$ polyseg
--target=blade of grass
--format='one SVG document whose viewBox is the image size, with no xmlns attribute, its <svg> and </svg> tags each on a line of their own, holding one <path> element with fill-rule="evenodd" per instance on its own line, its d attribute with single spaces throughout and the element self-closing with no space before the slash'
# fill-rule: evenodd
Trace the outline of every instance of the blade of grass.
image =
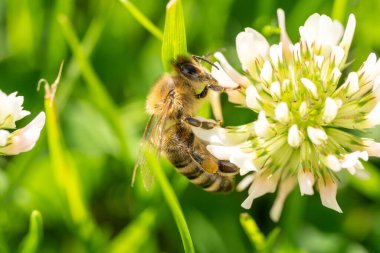
<svg viewBox="0 0 380 253">
<path fill-rule="evenodd" d="M 345 21 L 346 13 L 346 8 L 348 0 L 335 0 L 333 5 L 332 12 L 332 18 L 341 21 L 339 22 L 343 22 Z"/>
<path fill-rule="evenodd" d="M 242 213 L 240 216 L 240 220 L 241 224 L 249 239 L 254 248 L 259 252 L 266 252 L 265 249 L 266 248 L 265 243 L 265 237 L 261 232 L 253 218 L 247 213 Z"/>
<path fill-rule="evenodd" d="M 71 160 L 64 144 L 58 120 L 54 98 L 57 87 L 59 82 L 62 69 L 62 64 L 57 78 L 51 86 L 45 80 L 41 80 L 39 84 L 45 83 L 45 102 L 46 122 L 48 146 L 54 172 L 56 182 L 61 190 L 63 197 L 67 202 L 71 217 L 75 225 L 76 224 L 85 224 L 89 219 L 89 215 L 83 200 L 80 185 L 78 178 L 77 170 Z"/>
<path fill-rule="evenodd" d="M 142 26 L 159 40 L 163 40 L 163 35 L 162 31 L 149 20 L 133 3 L 127 0 L 119 0 L 122 4 L 129 12 Z"/>
<path fill-rule="evenodd" d="M 130 156 L 130 152 L 127 145 L 126 138 L 122 123 L 121 121 L 120 112 L 105 88 L 105 85 L 102 83 L 92 67 L 76 35 L 72 25 L 66 16 L 60 16 L 59 21 L 66 40 L 68 43 L 73 53 L 75 58 L 79 65 L 83 76 L 86 81 L 92 99 L 95 104 L 103 114 L 117 135 L 118 137 L 120 149 L 120 156 L 125 163 Z"/>
<path fill-rule="evenodd" d="M 97 16 L 93 18 L 88 29 L 87 30 L 81 43 L 81 45 L 86 56 L 89 57 L 92 53 L 103 31 L 105 23 L 109 12 L 107 8 L 105 11 L 103 7 Z M 65 85 L 61 85 L 60 91 L 57 95 L 57 103 L 60 107 L 58 109 L 64 108 L 71 93 L 81 73 L 79 65 L 75 59 L 71 59 L 66 68 L 66 72 L 65 76 L 62 81 Z"/>
<path fill-rule="evenodd" d="M 20 252 L 23 253 L 31 253 L 38 252 L 38 249 L 43 239 L 43 224 L 42 217 L 39 211 L 35 210 L 31 213 L 30 220 L 29 231 L 25 238 L 23 240 L 21 244 L 21 247 Z"/>
<path fill-rule="evenodd" d="M 157 211 L 152 208 L 146 208 L 140 215 L 113 239 L 110 245 L 109 253 L 129 253 L 140 252 L 140 248 L 150 239 L 152 229 L 155 224 L 157 216 Z"/>
<path fill-rule="evenodd" d="M 168 181 L 167 177 L 165 175 L 164 171 L 155 155 L 149 154 L 147 152 L 146 156 L 148 165 L 152 170 L 161 188 L 164 197 L 172 213 L 180 233 L 185 252 L 187 253 L 191 253 L 195 252 L 193 244 L 189 230 L 183 213 L 178 200 L 175 194 L 173 189 Z"/>
<path fill-rule="evenodd" d="M 171 64 L 178 56 L 187 54 L 186 32 L 182 4 L 181 0 L 171 0 L 167 5 L 166 10 L 166 14 L 164 32 L 162 48 L 162 59 L 164 68 L 168 73 L 171 68 Z"/>
</svg>

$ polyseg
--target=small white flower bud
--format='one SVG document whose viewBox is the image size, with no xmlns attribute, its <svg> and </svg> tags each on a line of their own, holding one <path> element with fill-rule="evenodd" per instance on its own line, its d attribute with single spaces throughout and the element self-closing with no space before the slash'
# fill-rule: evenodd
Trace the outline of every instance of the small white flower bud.
<svg viewBox="0 0 380 253">
<path fill-rule="evenodd" d="M 315 99 L 318 99 L 318 91 L 316 86 L 310 79 L 306 78 L 301 78 L 301 81 L 306 89 L 310 92 Z"/>
<path fill-rule="evenodd" d="M 285 125 L 290 121 L 289 109 L 286 103 L 284 102 L 282 102 L 278 104 L 275 109 L 275 113 L 277 120 L 281 123 Z"/>
<path fill-rule="evenodd" d="M 316 63 L 316 65 L 320 70 L 322 67 L 322 65 L 324 60 L 324 56 L 318 55 L 316 55 L 315 57 L 314 55 L 314 59 Z"/>
<path fill-rule="evenodd" d="M 332 122 L 335 118 L 337 114 L 338 110 L 338 106 L 334 99 L 327 97 L 325 103 L 324 109 L 323 110 L 323 114 L 322 118 L 323 122 L 328 123 Z"/>
<path fill-rule="evenodd" d="M 246 106 L 254 110 L 259 111 L 261 108 L 259 101 L 261 98 L 257 91 L 257 90 L 253 85 L 249 85 L 246 89 Z"/>
<path fill-rule="evenodd" d="M 346 96 L 350 97 L 351 96 L 359 90 L 359 81 L 358 76 L 356 72 L 350 72 L 348 76 L 346 81 L 347 89 Z"/>
<path fill-rule="evenodd" d="M 345 32 L 341 41 L 339 45 L 341 47 L 344 49 L 346 56 L 348 53 L 348 51 L 350 47 L 354 33 L 356 24 L 355 16 L 352 14 L 350 14 L 349 17 L 345 31 Z"/>
<path fill-rule="evenodd" d="M 261 110 L 258 116 L 258 119 L 255 124 L 254 126 L 255 132 L 259 137 L 269 137 L 273 135 L 274 133 L 272 129 L 271 130 L 270 125 L 266 118 L 265 112 Z"/>
<path fill-rule="evenodd" d="M 301 144 L 303 140 L 303 138 L 299 130 L 297 125 L 295 124 L 289 128 L 288 137 L 288 144 L 293 147 L 296 148 L 298 148 Z"/>
<path fill-rule="evenodd" d="M 308 112 L 308 107 L 306 102 L 304 101 L 303 101 L 300 106 L 299 109 L 299 113 L 301 117 L 301 118 L 305 118 L 307 116 Z"/>
<path fill-rule="evenodd" d="M 337 83 L 340 78 L 342 73 L 341 72 L 338 68 L 334 68 L 331 74 L 332 81 L 333 83 Z"/>
<path fill-rule="evenodd" d="M 260 74 L 260 78 L 264 81 L 270 83 L 272 80 L 272 74 L 273 70 L 271 65 L 269 61 L 267 59 L 264 63 L 263 67 Z"/>
<path fill-rule="evenodd" d="M 0 132 L 0 147 L 2 147 L 6 145 L 7 144 L 8 138 L 10 134 L 10 132 L 6 130 L 1 129 Z"/>
<path fill-rule="evenodd" d="M 307 127 L 307 133 L 309 138 L 314 144 L 318 146 L 321 145 L 325 144 L 328 139 L 328 137 L 326 133 L 323 129 L 311 127 L 309 127 L 311 126 Z"/>
<path fill-rule="evenodd" d="M 279 61 L 281 62 L 283 61 L 282 50 L 282 43 L 280 42 L 279 44 L 275 44 L 270 47 L 269 52 L 270 57 L 274 65 L 278 65 Z"/>
<path fill-rule="evenodd" d="M 293 57 L 295 62 L 299 62 L 301 58 L 301 49 L 300 44 L 298 41 L 296 44 L 292 45 L 289 46 L 291 53 L 292 51 Z"/>
<path fill-rule="evenodd" d="M 277 98 L 281 97 L 281 86 L 279 82 L 280 81 L 276 81 L 272 83 L 270 87 L 270 91 L 272 95 L 273 96 Z"/>
<path fill-rule="evenodd" d="M 335 66 L 339 66 L 341 64 L 345 54 L 344 49 L 338 46 L 334 46 L 332 49 L 332 58 L 334 61 Z"/>
</svg>

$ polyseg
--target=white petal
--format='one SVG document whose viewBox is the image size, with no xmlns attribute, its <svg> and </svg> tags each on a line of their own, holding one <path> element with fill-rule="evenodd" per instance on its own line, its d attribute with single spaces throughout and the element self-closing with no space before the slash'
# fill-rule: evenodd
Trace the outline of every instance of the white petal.
<svg viewBox="0 0 380 253">
<path fill-rule="evenodd" d="M 327 97 L 325 103 L 325 105 L 323 111 L 322 119 L 325 123 L 329 123 L 333 121 L 335 118 L 337 114 L 338 110 L 338 106 L 334 99 Z"/>
<path fill-rule="evenodd" d="M 252 183 L 254 179 L 254 175 L 252 174 L 245 176 L 238 184 L 236 187 L 236 189 L 239 193 L 240 192 L 244 190 Z"/>
<path fill-rule="evenodd" d="M 217 51 L 214 55 L 215 57 L 219 62 L 222 68 L 226 73 L 234 82 L 239 84 L 245 86 L 249 84 L 249 82 L 248 78 L 242 75 L 233 68 L 226 59 L 222 53 L 218 52 Z"/>
<path fill-rule="evenodd" d="M 278 191 L 277 196 L 272 207 L 270 211 L 270 216 L 273 221 L 278 222 L 279 219 L 281 215 L 284 203 L 286 199 L 289 194 L 293 189 L 297 181 L 295 177 L 289 177 L 284 180 L 281 183 Z"/>
<path fill-rule="evenodd" d="M 367 114 L 366 119 L 366 128 L 371 128 L 375 126 L 380 124 L 380 102 L 377 102 L 376 106 L 372 109 L 370 113 Z"/>
<path fill-rule="evenodd" d="M 289 128 L 288 137 L 288 143 L 291 147 L 298 148 L 301 144 L 303 140 L 303 138 L 299 130 L 297 125 L 295 124 Z"/>
<path fill-rule="evenodd" d="M 287 102 L 282 102 L 278 104 L 275 109 L 275 113 L 277 120 L 281 123 L 285 125 L 288 123 L 289 123 L 290 119 L 289 109 L 286 103 Z"/>
<path fill-rule="evenodd" d="M 231 154 L 230 162 L 234 164 L 238 167 L 240 168 L 240 175 L 244 175 L 248 173 L 248 172 L 257 171 L 257 169 L 255 166 L 253 162 L 256 157 L 256 154 L 252 152 L 250 153 L 244 153 L 240 152 L 242 153 L 236 153 L 232 155 Z"/>
<path fill-rule="evenodd" d="M 11 138 L 9 142 L 10 144 L 4 147 L 0 148 L 0 152 L 9 155 L 16 155 L 20 153 L 28 151 L 33 148 L 35 144 L 39 137 L 41 129 L 42 129 L 45 123 L 45 119 L 46 117 L 44 112 L 40 112 L 29 124 L 23 128 L 17 130 L 11 134 L 10 138 Z"/>
<path fill-rule="evenodd" d="M 0 147 L 2 147 L 6 145 L 8 140 L 8 138 L 10 134 L 10 132 L 6 130 L 0 129 Z"/>
<path fill-rule="evenodd" d="M 265 172 L 258 175 L 256 175 L 252 184 L 249 189 L 249 195 L 247 199 L 242 203 L 242 207 L 248 209 L 252 206 L 253 200 L 257 198 L 262 196 L 267 193 L 273 193 L 276 189 L 277 184 L 280 176 L 280 173 L 266 175 Z"/>
<path fill-rule="evenodd" d="M 316 86 L 310 79 L 306 78 L 301 78 L 301 81 L 306 89 L 312 94 L 315 99 L 318 99 L 318 91 Z"/>
<path fill-rule="evenodd" d="M 330 169 L 336 172 L 340 171 L 341 169 L 341 164 L 338 158 L 334 155 L 330 155 L 326 156 L 322 156 L 322 162 Z"/>
<path fill-rule="evenodd" d="M 367 152 L 369 156 L 380 157 L 380 143 L 374 141 L 368 140 L 370 141 L 364 141 L 365 149 Z"/>
<path fill-rule="evenodd" d="M 232 80 L 230 76 L 224 71 L 218 62 L 215 62 L 214 65 L 216 65 L 212 67 L 211 73 L 213 77 L 217 80 L 219 85 L 224 87 L 231 88 L 235 88 L 239 86 L 236 82 Z M 216 68 L 217 67 L 219 68 Z"/>
<path fill-rule="evenodd" d="M 254 65 L 257 58 L 263 58 L 265 59 L 268 54 L 269 44 L 265 38 L 258 32 L 250 28 L 246 28 L 244 32 L 239 33 L 236 38 L 236 47 L 238 56 L 244 70 L 252 72 L 254 69 Z"/>
<path fill-rule="evenodd" d="M 349 49 L 350 48 L 353 37 L 355 31 L 356 23 L 355 16 L 352 14 L 350 14 L 349 17 L 343 37 L 339 45 L 341 47 L 345 50 L 345 54 L 347 54 Z"/>
<path fill-rule="evenodd" d="M 313 189 L 314 181 L 314 177 L 312 173 L 308 171 L 306 172 L 300 170 L 298 174 L 298 181 L 300 189 L 301 194 L 302 196 L 306 194 L 307 195 L 313 195 L 314 193 Z"/>
<path fill-rule="evenodd" d="M 248 107 L 254 110 L 259 111 L 261 108 L 259 101 L 261 100 L 261 98 L 257 91 L 257 90 L 253 85 L 249 85 L 246 89 L 246 102 L 245 100 L 247 107 Z"/>
<path fill-rule="evenodd" d="M 240 91 L 236 90 L 229 90 L 231 91 L 226 91 L 226 92 L 228 96 L 228 101 L 232 103 L 241 105 L 246 106 L 247 106 L 246 101 L 246 96 L 243 95 Z"/>
<path fill-rule="evenodd" d="M 235 145 L 239 144 L 243 142 L 248 138 L 249 134 L 250 133 L 244 132 L 236 132 L 230 131 L 221 127 L 215 127 L 209 130 L 203 129 L 199 127 L 191 127 L 192 130 L 195 135 L 202 140 L 207 142 L 211 144 L 222 145 Z M 194 117 L 198 119 L 204 120 L 206 120 L 200 117 Z"/>
<path fill-rule="evenodd" d="M 337 184 L 332 181 L 331 179 L 327 179 L 323 180 L 324 179 L 319 179 L 318 182 L 318 186 L 322 203 L 324 206 L 334 210 L 340 213 L 342 213 L 342 211 L 336 199 L 337 189 Z"/>
<path fill-rule="evenodd" d="M 230 157 L 235 153 L 241 153 L 241 149 L 240 146 L 227 146 L 211 145 L 207 145 L 207 150 L 213 155 L 217 158 L 221 160 L 230 160 Z"/>
<path fill-rule="evenodd" d="M 314 144 L 318 146 L 319 145 L 325 144 L 328 138 L 327 134 L 326 133 L 323 129 L 311 127 L 309 127 L 311 126 L 307 127 L 307 133 L 309 138 Z"/>
</svg>

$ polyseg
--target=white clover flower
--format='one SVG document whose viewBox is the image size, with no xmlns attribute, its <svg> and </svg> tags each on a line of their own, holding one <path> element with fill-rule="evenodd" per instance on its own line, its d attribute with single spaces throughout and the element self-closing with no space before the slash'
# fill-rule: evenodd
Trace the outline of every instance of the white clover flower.
<svg viewBox="0 0 380 253">
<path fill-rule="evenodd" d="M 308 18 L 304 25 L 299 28 L 300 41 L 293 44 L 286 35 L 284 12 L 279 10 L 278 15 L 281 32 L 281 40 L 278 44 L 270 45 L 260 33 L 248 27 L 237 36 L 236 43 L 238 57 L 246 74 L 242 75 L 232 68 L 220 54 L 216 57 L 221 67 L 217 77 L 222 86 L 229 87 L 240 85 L 240 95 L 245 97 L 245 101 L 240 96 L 238 103 L 249 108 L 258 114 L 258 120 L 243 126 L 208 131 L 202 130 L 201 138 L 209 142 L 208 150 L 218 158 L 228 159 L 241 168 L 242 175 L 248 173 L 238 186 L 238 191 L 248 187 L 248 198 L 241 204 L 245 208 L 250 208 L 254 199 L 277 189 L 278 193 L 270 215 L 273 220 L 278 220 L 286 197 L 298 182 L 301 195 L 314 195 L 314 186 L 319 192 L 323 206 L 342 212 L 336 199 L 337 187 L 337 172 L 345 170 L 354 175 L 360 175 L 364 170 L 361 160 L 367 161 L 368 156 L 380 156 L 380 144 L 373 141 L 356 136 L 354 130 L 364 130 L 380 124 L 380 63 L 375 54 L 370 54 L 366 61 L 358 71 L 349 73 L 346 78 L 341 78 L 343 68 L 347 66 L 347 58 L 354 32 L 356 23 L 354 15 L 350 14 L 346 29 L 338 22 L 325 15 L 314 14 Z M 194 128 L 195 134 L 200 136 L 199 131 Z"/>
<path fill-rule="evenodd" d="M 30 112 L 23 110 L 22 104 L 23 104 L 23 96 L 16 96 L 16 92 L 9 95 L 7 95 L 0 90 L 0 155 L 16 155 L 20 153 L 28 151 L 33 148 L 35 144 L 39 137 L 41 129 L 42 129 L 45 123 L 45 115 L 42 111 L 33 121 L 23 128 L 10 132 L 4 129 L 12 129 L 16 128 L 16 121 L 21 119 L 30 114 Z"/>
</svg>

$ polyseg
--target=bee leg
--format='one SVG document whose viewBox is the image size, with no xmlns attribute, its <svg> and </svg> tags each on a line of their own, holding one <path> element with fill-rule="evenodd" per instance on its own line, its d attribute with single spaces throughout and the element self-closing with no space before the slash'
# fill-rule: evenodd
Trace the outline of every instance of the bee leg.
<svg viewBox="0 0 380 253">
<path fill-rule="evenodd" d="M 212 122 L 206 121 L 202 121 L 195 118 L 190 117 L 186 116 L 183 118 L 183 122 L 184 121 L 188 124 L 195 127 L 199 127 L 203 129 L 209 130 L 219 125 L 220 124 Z"/>
<path fill-rule="evenodd" d="M 238 173 L 239 173 L 239 168 L 234 164 L 226 160 L 220 160 L 218 161 L 219 167 L 219 171 L 221 174 L 225 174 L 229 176 L 230 175 L 234 175 Z"/>
<path fill-rule="evenodd" d="M 196 97 L 199 99 L 206 97 L 208 93 L 209 88 L 210 89 L 217 92 L 222 92 L 234 90 L 240 90 L 241 88 L 241 86 L 240 85 L 234 88 L 224 87 L 223 87 L 219 85 L 211 84 L 207 84 L 202 91 L 198 94 L 196 94 Z"/>
<path fill-rule="evenodd" d="M 207 172 L 207 173 L 214 174 L 218 172 L 219 170 L 219 165 L 218 160 L 209 153 L 204 144 L 199 141 L 199 140 L 195 138 L 192 145 L 189 150 L 189 153 L 193 160 L 201 166 L 203 170 Z"/>
</svg>

